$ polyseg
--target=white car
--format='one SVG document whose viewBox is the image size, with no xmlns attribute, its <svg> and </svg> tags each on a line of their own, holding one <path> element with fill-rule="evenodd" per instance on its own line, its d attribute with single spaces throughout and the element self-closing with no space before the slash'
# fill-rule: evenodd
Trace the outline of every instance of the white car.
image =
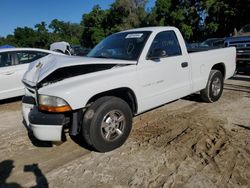
<svg viewBox="0 0 250 188">
<path fill-rule="evenodd" d="M 24 86 L 22 82 L 22 78 L 30 63 L 36 60 L 48 55 L 49 54 L 59 54 L 59 53 L 47 50 L 32 48 L 8 48 L 4 49 L 0 49 L 0 100 L 19 96 L 24 95 Z"/>
<path fill-rule="evenodd" d="M 55 141 L 61 139 L 65 128 L 69 130 L 69 134 L 73 136 L 80 134 L 84 137 L 85 141 L 98 151 L 105 152 L 112 150 L 122 145 L 129 135 L 132 125 L 132 117 L 154 108 L 199 91 L 203 100 L 207 102 L 215 102 L 222 96 L 224 80 L 230 78 L 235 72 L 236 49 L 234 47 L 189 53 L 186 47 L 185 42 L 179 30 L 174 27 L 148 27 L 129 30 L 111 35 L 98 44 L 86 57 L 63 57 L 50 55 L 34 63 L 26 73 L 23 80 L 26 86 L 26 95 L 23 99 L 23 110 L 24 118 L 31 127 L 36 138 L 40 140 Z"/>
</svg>

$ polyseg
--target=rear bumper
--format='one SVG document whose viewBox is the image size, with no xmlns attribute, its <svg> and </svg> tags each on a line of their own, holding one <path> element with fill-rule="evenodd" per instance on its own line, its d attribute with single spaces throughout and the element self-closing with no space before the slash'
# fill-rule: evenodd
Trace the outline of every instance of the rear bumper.
<svg viewBox="0 0 250 188">
<path fill-rule="evenodd" d="M 35 137 L 40 140 L 45 141 L 60 141 L 62 140 L 62 136 L 63 126 L 67 123 L 67 119 L 64 114 L 56 114 L 40 112 L 35 105 L 35 101 L 31 99 L 33 98 L 32 97 L 26 96 L 24 96 L 22 102 L 22 111 L 24 119 L 28 127 L 30 127 Z"/>
</svg>

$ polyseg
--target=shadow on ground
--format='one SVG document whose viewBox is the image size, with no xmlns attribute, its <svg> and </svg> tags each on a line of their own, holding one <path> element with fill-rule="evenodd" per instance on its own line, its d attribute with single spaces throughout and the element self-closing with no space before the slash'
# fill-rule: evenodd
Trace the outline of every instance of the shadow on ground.
<svg viewBox="0 0 250 188">
<path fill-rule="evenodd" d="M 0 105 L 14 102 L 21 101 L 22 99 L 22 97 L 17 97 L 13 98 L 0 100 Z"/>
<path fill-rule="evenodd" d="M 81 147 L 90 151 L 97 151 L 95 149 L 84 140 L 83 136 L 79 135 L 75 136 L 71 136 L 71 139 L 77 144 Z"/>
<path fill-rule="evenodd" d="M 237 126 L 247 130 L 250 130 L 250 125 L 248 126 L 238 124 L 234 124 Z"/>
<path fill-rule="evenodd" d="M 246 77 L 239 75 L 237 77 L 233 77 L 229 79 L 234 80 L 245 81 L 249 81 L 250 83 L 250 78 L 248 77 Z"/>
<path fill-rule="evenodd" d="M 241 92 L 250 93 L 250 86 L 244 86 L 235 84 L 231 84 L 225 83 L 224 86 L 225 91 L 226 90 L 237 91 Z"/>
<path fill-rule="evenodd" d="M 202 99 L 200 94 L 196 93 L 189 95 L 181 99 L 195 102 L 197 102 L 201 103 L 204 102 Z"/>
<path fill-rule="evenodd" d="M 19 184 L 15 182 L 7 182 L 7 180 L 11 175 L 13 169 L 15 168 L 13 160 L 5 160 L 1 162 L 0 163 L 0 187 L 7 188 L 19 188 L 23 187 Z M 29 172 L 33 173 L 36 178 L 36 186 L 33 186 L 33 188 L 48 188 L 48 182 L 46 178 L 39 167 L 38 164 L 33 164 L 29 165 L 24 165 L 24 172 Z"/>
</svg>

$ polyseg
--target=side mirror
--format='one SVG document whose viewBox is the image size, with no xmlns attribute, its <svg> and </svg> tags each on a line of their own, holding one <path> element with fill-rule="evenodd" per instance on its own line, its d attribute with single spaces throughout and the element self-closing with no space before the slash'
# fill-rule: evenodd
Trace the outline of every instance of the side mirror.
<svg viewBox="0 0 250 188">
<path fill-rule="evenodd" d="M 163 49 L 159 48 L 155 49 L 152 51 L 153 52 L 149 54 L 148 59 L 159 59 L 163 57 L 166 57 L 167 56 L 167 52 Z"/>
</svg>

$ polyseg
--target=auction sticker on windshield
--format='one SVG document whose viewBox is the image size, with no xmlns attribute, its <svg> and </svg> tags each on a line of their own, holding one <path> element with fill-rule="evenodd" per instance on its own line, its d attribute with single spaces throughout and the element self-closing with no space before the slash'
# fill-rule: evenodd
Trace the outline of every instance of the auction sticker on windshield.
<svg viewBox="0 0 250 188">
<path fill-rule="evenodd" d="M 132 33 L 134 34 L 129 34 L 125 37 L 128 38 L 141 38 L 143 35 L 143 33 Z"/>
</svg>

